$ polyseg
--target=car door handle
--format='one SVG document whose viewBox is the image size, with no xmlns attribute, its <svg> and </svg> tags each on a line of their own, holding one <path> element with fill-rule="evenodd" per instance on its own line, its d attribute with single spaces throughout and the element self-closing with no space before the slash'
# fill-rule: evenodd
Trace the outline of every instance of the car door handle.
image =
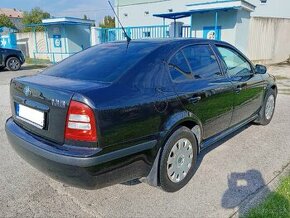
<svg viewBox="0 0 290 218">
<path fill-rule="evenodd" d="M 198 102 L 202 99 L 201 96 L 199 96 L 195 97 L 189 98 L 189 102 L 193 104 L 194 104 Z"/>
</svg>

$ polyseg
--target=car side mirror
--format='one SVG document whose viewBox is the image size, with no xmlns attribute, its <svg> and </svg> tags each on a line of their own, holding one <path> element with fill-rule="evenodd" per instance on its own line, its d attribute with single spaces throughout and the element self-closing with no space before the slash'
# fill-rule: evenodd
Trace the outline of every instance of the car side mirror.
<svg viewBox="0 0 290 218">
<path fill-rule="evenodd" d="M 266 74 L 267 71 L 267 67 L 266 66 L 257 64 L 255 67 L 255 73 L 258 74 Z"/>
</svg>

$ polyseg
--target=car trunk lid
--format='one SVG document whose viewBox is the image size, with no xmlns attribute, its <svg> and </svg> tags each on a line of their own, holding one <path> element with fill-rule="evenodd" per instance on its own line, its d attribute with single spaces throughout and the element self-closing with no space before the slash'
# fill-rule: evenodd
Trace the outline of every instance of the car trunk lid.
<svg viewBox="0 0 290 218">
<path fill-rule="evenodd" d="M 56 77 L 41 75 L 42 74 L 30 77 L 22 77 L 14 79 L 11 82 L 10 88 L 11 100 L 11 106 L 13 117 L 16 123 L 28 131 L 43 138 L 59 144 L 64 144 L 64 137 L 67 113 L 70 101 L 75 93 L 82 93 L 89 89 L 102 87 L 104 84 L 95 83 L 83 81 L 72 80 Z"/>
</svg>

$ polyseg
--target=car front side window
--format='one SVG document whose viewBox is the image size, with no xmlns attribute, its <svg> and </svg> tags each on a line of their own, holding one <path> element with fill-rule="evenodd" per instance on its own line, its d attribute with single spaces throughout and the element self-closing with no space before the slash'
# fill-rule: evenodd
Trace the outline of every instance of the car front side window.
<svg viewBox="0 0 290 218">
<path fill-rule="evenodd" d="M 217 45 L 218 50 L 220 53 L 225 64 L 226 64 L 227 70 L 227 74 L 231 77 L 247 76 L 251 75 L 252 70 L 251 66 L 248 61 L 236 52 L 229 48 L 218 46 Z"/>
</svg>

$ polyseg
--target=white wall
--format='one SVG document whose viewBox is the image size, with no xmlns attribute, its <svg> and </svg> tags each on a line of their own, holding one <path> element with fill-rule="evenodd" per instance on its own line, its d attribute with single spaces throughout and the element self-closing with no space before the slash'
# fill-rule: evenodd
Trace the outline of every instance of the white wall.
<svg viewBox="0 0 290 218">
<path fill-rule="evenodd" d="M 267 17 L 286 18 L 290 18 L 290 0 L 267 0 L 267 3 L 263 4 L 260 0 L 248 0 L 248 1 L 256 6 L 255 12 L 253 12 L 252 16 Z"/>
<path fill-rule="evenodd" d="M 68 48 L 68 52 L 71 53 L 79 52 L 80 51 L 89 47 L 90 47 L 90 27 L 80 26 L 72 25 L 74 26 L 66 26 L 65 32 L 67 37 Z"/>
<path fill-rule="evenodd" d="M 266 63 L 278 63 L 284 61 L 289 58 L 290 54 L 289 31 L 290 33 L 290 19 L 268 18 L 251 18 L 250 27 L 248 46 L 249 57 L 253 60 L 257 62 Z"/>
<path fill-rule="evenodd" d="M 244 10 L 240 10 L 237 12 L 236 23 L 235 41 L 234 45 L 245 54 L 248 55 L 248 49 L 249 31 L 250 20 L 251 16 L 250 13 Z"/>
<path fill-rule="evenodd" d="M 25 45 L 27 48 L 30 59 L 34 57 L 35 45 L 35 40 L 33 32 L 27 32 L 23 33 L 16 33 L 17 45 Z M 45 36 L 45 32 L 36 32 L 36 41 L 39 53 L 40 52 L 45 52 L 47 48 L 46 45 Z M 36 55 L 36 58 L 45 59 L 49 59 L 48 55 Z"/>
</svg>

